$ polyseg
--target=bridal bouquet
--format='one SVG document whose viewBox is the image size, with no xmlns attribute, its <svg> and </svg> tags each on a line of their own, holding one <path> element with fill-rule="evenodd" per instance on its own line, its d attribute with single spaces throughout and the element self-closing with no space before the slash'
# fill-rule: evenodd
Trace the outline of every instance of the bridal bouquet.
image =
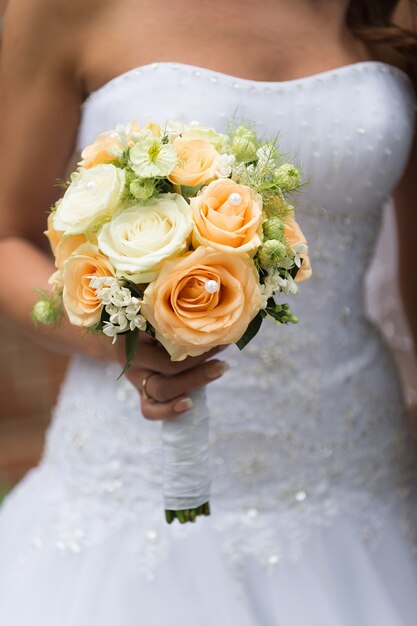
<svg viewBox="0 0 417 626">
<path fill-rule="evenodd" d="M 43 294 L 33 307 L 33 320 L 44 323 L 55 323 L 63 310 L 74 325 L 103 333 L 116 340 L 119 335 L 125 335 L 126 355 L 125 371 L 133 362 L 139 331 L 146 331 L 164 346 L 173 360 L 200 355 L 216 346 L 235 343 L 241 350 L 254 336 L 267 316 L 280 325 L 296 321 L 287 304 L 275 302 L 277 296 L 297 293 L 297 283 L 308 278 L 311 273 L 306 240 L 294 218 L 294 210 L 288 200 L 289 194 L 300 187 L 300 171 L 279 153 L 276 142 L 261 141 L 250 127 L 245 125 L 234 127 L 227 135 L 193 124 L 186 126 L 173 122 L 163 127 L 151 122 L 141 129 L 133 122 L 103 133 L 81 153 L 82 159 L 67 185 L 64 195 L 51 210 L 46 233 L 55 257 L 56 271 L 51 277 L 52 293 Z M 193 393 L 194 407 L 184 415 L 163 423 L 164 491 L 167 522 L 177 518 L 183 523 L 209 511 L 208 413 L 203 391 Z"/>
</svg>

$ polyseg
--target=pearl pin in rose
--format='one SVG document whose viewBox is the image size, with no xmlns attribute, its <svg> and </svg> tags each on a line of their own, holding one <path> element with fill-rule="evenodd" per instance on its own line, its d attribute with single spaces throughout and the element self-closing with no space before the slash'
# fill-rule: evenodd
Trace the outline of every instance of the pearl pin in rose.
<svg viewBox="0 0 417 626">
<path fill-rule="evenodd" d="M 205 282 L 205 290 L 209 293 L 215 293 L 220 290 L 220 285 L 216 280 L 210 279 Z"/>
<path fill-rule="evenodd" d="M 242 195 L 236 192 L 234 192 L 229 195 L 228 199 L 231 204 L 235 206 L 239 206 L 240 205 L 242 201 Z"/>
</svg>

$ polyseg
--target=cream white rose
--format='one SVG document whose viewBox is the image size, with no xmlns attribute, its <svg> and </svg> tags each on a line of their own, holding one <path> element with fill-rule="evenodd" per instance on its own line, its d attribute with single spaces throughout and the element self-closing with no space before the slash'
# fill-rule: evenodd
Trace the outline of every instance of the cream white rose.
<svg viewBox="0 0 417 626">
<path fill-rule="evenodd" d="M 113 215 L 120 206 L 122 195 L 125 187 L 126 177 L 125 171 L 110 164 L 101 164 L 89 169 L 81 171 L 66 191 L 58 207 L 53 219 L 54 230 L 63 231 L 65 235 L 82 234 Z"/>
<path fill-rule="evenodd" d="M 164 261 L 179 256 L 187 251 L 189 238 L 192 228 L 191 212 L 189 206 L 182 196 L 174 193 L 167 193 L 154 197 L 146 203 L 134 205 L 118 214 L 102 227 L 98 234 L 98 244 L 100 249 L 109 259 L 116 271 L 116 276 L 126 278 L 136 283 L 148 283 L 156 278 Z"/>
</svg>

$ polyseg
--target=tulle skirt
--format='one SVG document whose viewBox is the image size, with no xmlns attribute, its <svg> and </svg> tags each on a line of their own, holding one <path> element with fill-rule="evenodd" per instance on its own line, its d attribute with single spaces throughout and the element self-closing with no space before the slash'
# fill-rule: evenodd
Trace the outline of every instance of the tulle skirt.
<svg viewBox="0 0 417 626">
<path fill-rule="evenodd" d="M 58 546 L 45 545 L 32 539 L 34 530 L 42 516 L 50 485 L 47 481 L 55 481 L 42 467 L 33 469 L 6 499 L 0 511 L 0 624 L 6 626 L 181 626 L 375 626 L 411 626 L 417 620 L 417 562 L 415 548 L 396 518 L 386 522 L 375 545 L 370 537 L 362 537 L 353 523 L 344 517 L 306 541 L 299 559 L 275 564 L 270 570 L 262 568 L 255 559 L 247 558 L 237 569 L 230 566 L 234 555 L 227 555 L 221 548 L 225 539 L 213 526 L 212 518 L 199 519 L 184 536 L 176 535 L 171 526 L 165 531 L 173 535 L 165 551 L 156 564 L 149 563 L 149 571 L 142 554 L 133 548 L 148 526 L 146 515 L 139 521 L 126 523 L 89 548 L 62 552 Z"/>
</svg>

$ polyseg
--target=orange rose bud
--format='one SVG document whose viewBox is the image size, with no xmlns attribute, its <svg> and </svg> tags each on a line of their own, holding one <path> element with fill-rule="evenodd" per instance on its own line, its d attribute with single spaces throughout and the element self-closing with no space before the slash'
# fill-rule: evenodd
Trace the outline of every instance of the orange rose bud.
<svg viewBox="0 0 417 626">
<path fill-rule="evenodd" d="M 179 137 L 173 141 L 173 145 L 177 150 L 179 162 L 168 177 L 172 183 L 191 187 L 207 183 L 215 178 L 215 174 L 217 166 L 218 153 L 211 143 L 203 140 L 185 140 Z"/>
<path fill-rule="evenodd" d="M 190 200 L 193 220 L 195 225 L 193 240 L 193 246 L 203 245 L 229 252 L 245 252 L 254 254 L 261 243 L 263 215 L 262 210 L 262 198 L 248 187 L 226 178 L 213 181 L 198 195 Z"/>
</svg>

